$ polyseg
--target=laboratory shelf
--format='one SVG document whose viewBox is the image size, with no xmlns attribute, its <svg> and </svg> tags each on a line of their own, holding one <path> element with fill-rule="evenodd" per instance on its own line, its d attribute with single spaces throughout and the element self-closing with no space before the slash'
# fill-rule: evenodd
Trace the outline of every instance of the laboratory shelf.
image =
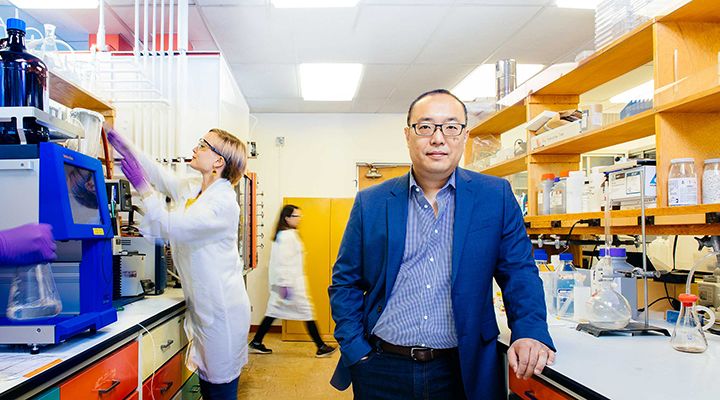
<svg viewBox="0 0 720 400">
<path fill-rule="evenodd" d="M 679 113 L 720 113 L 720 84 L 686 97 L 669 103 L 662 106 L 658 107 L 657 112 Z"/>
<path fill-rule="evenodd" d="M 534 94 L 538 95 L 579 95 L 633 70 L 653 60 L 653 20 L 646 22 L 602 48 L 580 63 L 577 67 L 541 89 Z"/>
<path fill-rule="evenodd" d="M 671 22 L 720 22 L 720 9 L 717 8 L 717 0 L 694 0 L 667 15 L 658 19 L 658 22 L 664 23 Z"/>
<path fill-rule="evenodd" d="M 666 234 L 681 235 L 720 235 L 720 204 L 651 208 L 646 208 L 646 232 L 651 235 L 655 234 L 660 235 Z M 604 234 L 604 212 L 590 212 L 589 213 L 557 214 L 525 217 L 525 223 L 529 234 L 567 234 L 574 223 L 580 220 L 590 220 L 589 223 L 578 224 L 573 230 L 573 234 Z M 617 210 L 611 211 L 611 234 L 639 234 L 641 229 L 640 223 L 641 209 Z"/>
<path fill-rule="evenodd" d="M 491 166 L 485 168 L 480 170 L 479 172 L 488 175 L 496 176 L 501 177 L 521 172 L 526 170 L 527 166 L 527 156 L 523 154 Z"/>
<path fill-rule="evenodd" d="M 526 108 L 524 104 L 520 103 L 512 106 L 507 107 L 492 114 L 470 130 L 469 134 L 470 138 L 487 135 L 498 135 L 517 126 L 526 122 Z"/>
<path fill-rule="evenodd" d="M 49 83 L 49 93 L 51 99 L 70 108 L 80 107 L 102 113 L 111 115 L 114 109 L 111 105 L 83 89 L 71 83 L 55 73 L 50 72 Z"/>
<path fill-rule="evenodd" d="M 596 150 L 653 135 L 655 132 L 655 121 L 654 117 L 655 113 L 653 110 L 648 110 L 638 114 L 627 118 L 602 128 L 587 132 L 580 135 L 569 138 L 556 143 L 533 150 L 530 154 L 580 154 Z"/>
</svg>

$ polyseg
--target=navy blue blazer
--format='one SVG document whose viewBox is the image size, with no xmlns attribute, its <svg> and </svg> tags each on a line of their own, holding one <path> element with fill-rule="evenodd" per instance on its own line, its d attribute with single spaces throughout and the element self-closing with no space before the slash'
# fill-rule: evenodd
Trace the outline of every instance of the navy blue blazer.
<svg viewBox="0 0 720 400">
<path fill-rule="evenodd" d="M 499 385 L 505 375 L 500 366 L 496 343 L 499 334 L 493 306 L 492 277 L 496 279 L 502 290 L 512 341 L 521 338 L 533 338 L 554 349 L 546 322 L 546 313 L 542 283 L 532 257 L 532 246 L 527 236 L 521 212 L 510 186 L 506 180 L 456 168 L 456 203 L 453 235 L 451 293 L 464 388 L 469 399 L 497 398 L 502 390 Z M 332 314 L 336 326 L 334 334 L 341 347 L 341 357 L 331 382 L 338 389 L 345 390 L 351 383 L 349 368 L 372 350 L 368 338 L 385 306 L 396 279 L 403 256 L 408 212 L 409 174 L 359 192 L 356 196 L 334 268 L 329 292 Z"/>
</svg>

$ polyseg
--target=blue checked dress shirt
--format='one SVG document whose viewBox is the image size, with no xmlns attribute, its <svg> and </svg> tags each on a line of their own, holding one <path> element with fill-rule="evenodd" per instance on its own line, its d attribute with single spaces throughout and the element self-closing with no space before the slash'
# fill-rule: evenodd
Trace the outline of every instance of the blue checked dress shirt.
<svg viewBox="0 0 720 400">
<path fill-rule="evenodd" d="M 451 299 L 451 278 L 453 234 L 455 203 L 455 171 L 448 181 L 437 194 L 438 214 L 436 218 L 432 205 L 425 197 L 422 189 L 417 184 L 411 172 L 410 176 L 408 214 L 404 252 L 397 278 L 390 294 L 389 300 L 372 333 L 385 341 L 396 345 L 407 346 L 418 346 L 441 349 L 457 347 L 457 339 Z"/>
</svg>

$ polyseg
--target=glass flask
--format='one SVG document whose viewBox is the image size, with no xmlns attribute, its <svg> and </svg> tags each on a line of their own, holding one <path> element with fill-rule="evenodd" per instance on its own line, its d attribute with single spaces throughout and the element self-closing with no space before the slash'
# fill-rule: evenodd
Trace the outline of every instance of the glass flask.
<svg viewBox="0 0 720 400">
<path fill-rule="evenodd" d="M 684 293 L 679 296 L 682 305 L 671 340 L 671 344 L 673 348 L 679 351 L 693 353 L 702 353 L 707 349 L 708 343 L 703 332 L 713 326 L 715 320 L 715 316 L 714 312 L 706 307 L 694 304 L 698 298 L 695 294 Z M 705 311 L 709 316 L 709 320 L 704 326 L 700 321 L 697 311 Z"/>
<path fill-rule="evenodd" d="M 36 265 L 17 267 L 16 274 L 11 284 L 6 315 L 10 320 L 28 320 L 54 317 L 62 311 L 62 303 L 49 264 L 36 264 Z"/>
<path fill-rule="evenodd" d="M 631 310 L 630 305 L 626 298 L 616 290 L 612 277 L 608 279 L 601 279 L 597 284 L 597 289 L 589 299 L 586 304 L 586 310 L 589 323 L 596 327 L 604 329 L 621 329 L 626 327 L 630 321 L 631 317 Z"/>
</svg>

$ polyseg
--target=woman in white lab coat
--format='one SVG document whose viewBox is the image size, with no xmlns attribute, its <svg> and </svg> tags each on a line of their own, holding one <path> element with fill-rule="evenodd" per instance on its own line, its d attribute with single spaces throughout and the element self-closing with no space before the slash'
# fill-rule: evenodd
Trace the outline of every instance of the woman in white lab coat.
<svg viewBox="0 0 720 400">
<path fill-rule="evenodd" d="M 316 323 L 313 318 L 312 306 L 306 289 L 305 276 L 303 268 L 304 248 L 296 229 L 302 217 L 301 210 L 295 205 L 285 205 L 280 214 L 273 239 L 269 267 L 269 275 L 270 295 L 264 319 L 249 346 L 251 352 L 259 354 L 269 354 L 273 352 L 262 343 L 265 335 L 269 330 L 275 319 L 279 319 L 305 321 L 307 330 L 317 347 L 316 357 L 329 357 L 337 348 L 325 344 L 320 335 Z"/>
<path fill-rule="evenodd" d="M 212 129 L 200 139 L 194 150 L 190 167 L 201 173 L 201 178 L 181 178 L 136 150 L 115 131 L 109 130 L 108 138 L 117 151 L 123 155 L 122 168 L 125 175 L 142 197 L 145 212 L 140 230 L 147 236 L 162 237 L 170 241 L 174 263 L 179 273 L 187 305 L 186 332 L 191 342 L 188 350 L 187 365 L 192 370 L 196 370 L 201 380 L 201 390 L 204 400 L 236 399 L 238 380 L 242 368 L 247 362 L 247 338 L 250 322 L 250 306 L 242 274 L 242 265 L 238 251 L 238 238 L 239 208 L 233 187 L 243 176 L 247 160 L 245 144 L 228 132 L 218 129 Z M 173 201 L 169 208 L 165 201 L 165 195 Z"/>
</svg>

